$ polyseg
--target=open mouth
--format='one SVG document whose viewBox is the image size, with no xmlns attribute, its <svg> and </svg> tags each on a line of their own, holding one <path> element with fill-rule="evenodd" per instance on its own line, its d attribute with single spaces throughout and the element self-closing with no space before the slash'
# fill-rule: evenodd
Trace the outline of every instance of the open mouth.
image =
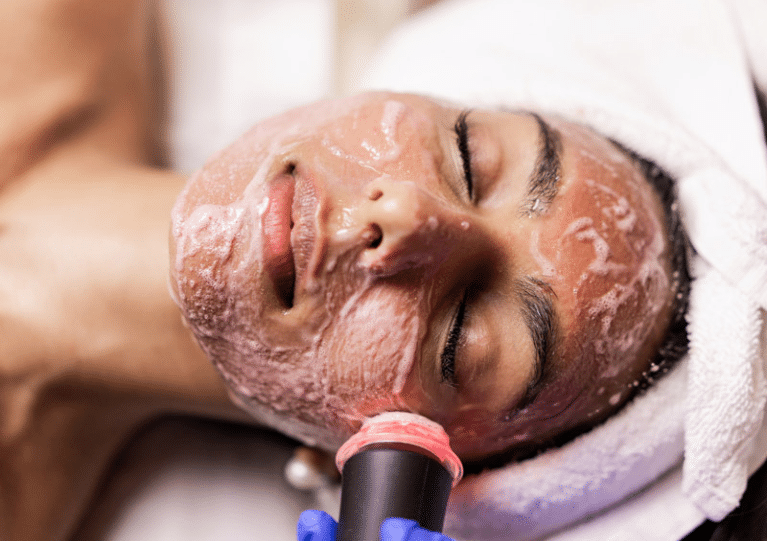
<svg viewBox="0 0 767 541">
<path fill-rule="evenodd" d="M 295 189 L 295 181 L 291 175 L 283 174 L 274 179 L 270 184 L 268 191 L 269 202 L 262 219 L 264 238 L 264 267 L 273 284 L 276 295 L 285 308 L 292 308 L 294 300 L 296 274 L 293 249 L 291 242 L 291 234 L 294 224 L 292 216 L 292 208 Z"/>
</svg>

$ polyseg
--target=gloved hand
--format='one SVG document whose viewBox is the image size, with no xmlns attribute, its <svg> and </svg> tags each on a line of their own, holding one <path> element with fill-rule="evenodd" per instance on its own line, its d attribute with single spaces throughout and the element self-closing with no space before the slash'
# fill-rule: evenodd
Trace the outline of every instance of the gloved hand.
<svg viewBox="0 0 767 541">
<path fill-rule="evenodd" d="M 297 541 L 335 541 L 337 528 L 337 523 L 330 515 L 322 511 L 312 510 L 308 510 L 301 513 L 297 526 Z"/>
<path fill-rule="evenodd" d="M 418 526 L 416 522 L 412 520 L 397 518 L 391 518 L 384 521 L 381 527 L 381 541 L 455 541 L 450 538 L 439 533 L 426 530 Z M 334 519 L 325 512 L 313 510 L 303 511 L 299 519 L 297 527 L 297 541 L 335 541 L 337 525 Z"/>
<path fill-rule="evenodd" d="M 427 530 L 419 526 L 416 521 L 402 518 L 389 518 L 383 522 L 381 529 L 381 541 L 454 541 L 454 540 L 440 533 Z"/>
</svg>

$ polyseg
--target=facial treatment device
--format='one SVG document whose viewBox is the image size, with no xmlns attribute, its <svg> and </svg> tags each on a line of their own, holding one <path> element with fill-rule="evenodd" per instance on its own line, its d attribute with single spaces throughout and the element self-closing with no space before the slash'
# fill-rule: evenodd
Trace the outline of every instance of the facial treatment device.
<svg viewBox="0 0 767 541">
<path fill-rule="evenodd" d="M 336 456 L 336 465 L 342 473 L 342 488 L 337 541 L 379 541 L 380 524 L 389 517 L 411 518 L 428 530 L 441 532 L 449 494 L 462 477 L 464 467 L 449 445 L 449 438 L 440 425 L 416 414 L 395 412 L 381 414 L 365 422 L 360 431 L 349 439 L 339 450 Z"/>
</svg>

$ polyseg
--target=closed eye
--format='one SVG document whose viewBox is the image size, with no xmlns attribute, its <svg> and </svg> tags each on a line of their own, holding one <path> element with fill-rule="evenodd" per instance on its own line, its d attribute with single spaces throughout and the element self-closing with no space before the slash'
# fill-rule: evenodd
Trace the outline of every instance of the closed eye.
<svg viewBox="0 0 767 541">
<path fill-rule="evenodd" d="M 457 308 L 450 327 L 446 342 L 440 357 L 441 381 L 454 387 L 458 387 L 458 382 L 455 367 L 455 363 L 456 351 L 461 337 L 465 315 L 468 293 L 466 290 Z"/>
<path fill-rule="evenodd" d="M 458 118 L 454 126 L 454 131 L 456 135 L 456 142 L 462 161 L 464 181 L 467 189 L 468 200 L 473 201 L 474 185 L 471 164 L 471 155 L 469 147 L 469 141 L 467 117 L 470 112 L 468 109 L 459 114 Z"/>
</svg>

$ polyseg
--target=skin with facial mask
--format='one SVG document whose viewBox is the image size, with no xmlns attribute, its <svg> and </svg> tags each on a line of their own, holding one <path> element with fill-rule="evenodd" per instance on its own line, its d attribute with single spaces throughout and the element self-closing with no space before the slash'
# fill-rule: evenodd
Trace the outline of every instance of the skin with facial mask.
<svg viewBox="0 0 767 541">
<path fill-rule="evenodd" d="M 666 333 L 674 294 L 663 214 L 657 195 L 629 156 L 591 130 L 554 118 L 527 113 L 471 110 L 413 95 L 375 93 L 303 107 L 263 122 L 217 156 L 189 181 L 173 208 L 171 240 L 171 290 L 203 350 L 223 375 L 233 398 L 258 419 L 305 442 L 333 449 L 354 433 L 365 419 L 383 411 L 413 411 L 441 423 L 450 436 L 453 449 L 465 460 L 480 459 L 521 444 L 534 443 L 605 418 L 626 401 Z"/>
</svg>

